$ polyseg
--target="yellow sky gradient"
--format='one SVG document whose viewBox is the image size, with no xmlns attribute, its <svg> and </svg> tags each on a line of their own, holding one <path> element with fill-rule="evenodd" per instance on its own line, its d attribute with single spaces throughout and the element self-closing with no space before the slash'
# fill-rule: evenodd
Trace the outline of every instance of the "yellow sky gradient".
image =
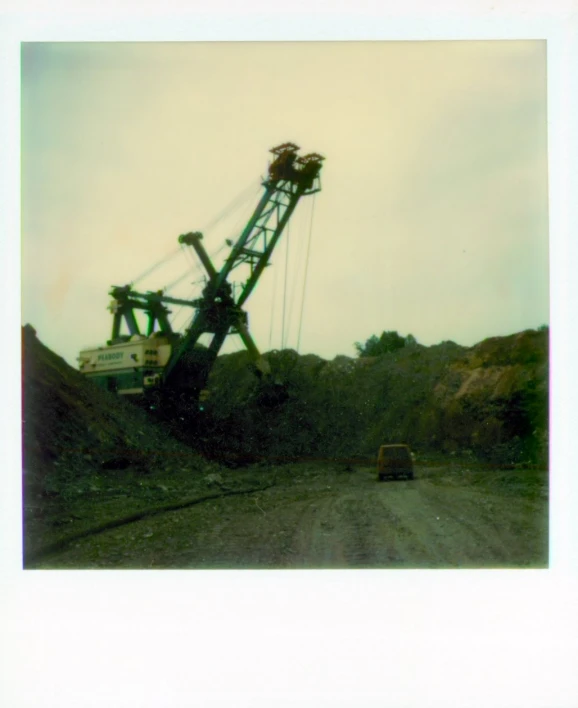
<svg viewBox="0 0 578 708">
<path fill-rule="evenodd" d="M 326 156 L 322 174 L 322 192 L 315 197 L 311 251 L 301 327 L 300 351 L 330 358 L 339 354 L 354 355 L 353 343 L 385 330 L 396 330 L 427 345 L 450 339 L 467 346 L 493 335 L 504 335 L 548 323 L 548 187 L 545 41 L 208 43 L 27 43 L 22 51 L 22 318 L 36 327 L 42 340 L 73 364 L 81 347 L 105 343 L 110 333 L 108 286 L 129 283 L 175 248 L 178 234 L 208 226 L 243 189 L 252 195 L 237 213 L 205 232 L 205 245 L 210 254 L 239 234 L 259 195 L 259 178 L 265 174 L 271 147 L 289 140 Z M 251 330 L 259 348 L 297 347 L 306 248 L 313 198 L 301 203 L 248 304 Z M 137 284 L 142 289 L 158 289 L 185 274 L 174 295 L 188 298 L 199 292 L 189 285 L 201 277 L 191 257 L 183 255 Z M 185 325 L 187 313 L 174 310 L 176 327 Z M 287 239 L 289 243 L 289 281 L 284 283 Z M 281 332 L 284 289 L 286 333 Z M 232 341 L 226 351 L 242 346 Z"/>
<path fill-rule="evenodd" d="M 210 705 L 408 705 L 573 705 L 575 687 L 577 492 L 573 469 L 576 386 L 574 371 L 576 290 L 575 187 L 578 50 L 572 1 L 389 3 L 380 1 L 325 3 L 301 0 L 287 4 L 196 0 L 180 3 L 100 3 L 84 13 L 85 0 L 72 4 L 37 5 L 25 23 L 3 15 L 0 25 L 0 81 L 6 100 L 0 111 L 0 179 L 4 300 L 10 316 L 18 305 L 18 237 L 22 243 L 22 321 L 34 323 L 42 340 L 74 365 L 79 347 L 109 338 L 108 287 L 131 280 L 175 248 L 178 233 L 204 227 L 265 171 L 269 147 L 289 139 L 327 156 L 317 199 L 302 342 L 302 352 L 354 354 L 352 343 L 387 328 L 412 333 L 425 345 L 449 338 L 464 344 L 548 322 L 548 211 L 546 119 L 546 38 L 548 56 L 552 328 L 550 572 L 470 571 L 243 573 L 109 574 L 59 573 L 32 578 L 21 572 L 20 382 L 16 382 L 4 407 L 2 449 L 9 452 L 0 499 L 4 554 L 7 654 L 5 695 L 38 704 L 51 694 L 66 706 L 84 701 L 177 705 L 193 696 Z M 250 298 L 251 328 L 260 348 L 268 349 L 273 284 L 280 288 L 283 272 L 283 239 L 271 268 Z M 304 44 L 63 44 L 140 39 L 296 39 L 376 40 Z M 179 253 L 180 264 L 152 274 L 142 285 L 157 288 L 192 265 Z M 18 144 L 18 42 L 47 41 L 22 48 L 22 144 Z M 290 231 L 291 252 L 298 252 L 300 228 L 307 229 L 308 204 L 301 204 Z M 526 38 L 522 41 L 381 42 L 397 39 Z M 218 250 L 223 230 L 205 236 L 209 251 Z M 19 355 L 9 347 L 8 374 L 19 366 Z M 22 230 L 17 208 L 22 187 Z"/>
</svg>

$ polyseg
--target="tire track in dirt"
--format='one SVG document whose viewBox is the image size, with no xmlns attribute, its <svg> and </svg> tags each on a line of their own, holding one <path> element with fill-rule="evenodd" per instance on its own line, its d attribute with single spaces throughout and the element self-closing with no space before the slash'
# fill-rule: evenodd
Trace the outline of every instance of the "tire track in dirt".
<svg viewBox="0 0 578 708">
<path fill-rule="evenodd" d="M 477 567 L 490 564 L 497 566 L 506 564 L 511 555 L 511 550 L 502 530 L 496 523 L 496 516 L 488 512 L 484 503 L 485 497 L 476 490 L 437 486 L 426 480 L 420 480 L 408 485 L 404 483 L 394 485 L 380 494 L 384 504 L 397 518 L 396 548 L 403 565 L 407 567 Z"/>
<path fill-rule="evenodd" d="M 373 469 L 361 469 L 348 473 L 322 468 L 290 469 L 270 488 L 247 489 L 235 496 L 216 496 L 186 508 L 172 509 L 88 536 L 57 555 L 58 563 L 70 567 L 129 567 L 229 569 L 465 568 L 539 566 L 547 538 L 540 513 L 548 507 L 543 503 L 495 494 L 431 472 L 412 481 L 378 482 Z"/>
<path fill-rule="evenodd" d="M 422 500 L 437 510 L 440 524 L 448 539 L 448 550 L 455 561 L 459 561 L 460 565 L 478 564 L 488 558 L 493 558 L 496 563 L 505 563 L 509 555 L 509 548 L 503 537 L 502 531 L 495 522 L 496 516 L 487 512 L 484 496 L 473 490 L 466 493 L 462 490 L 440 490 L 433 485 L 426 483 L 422 489 Z"/>
<path fill-rule="evenodd" d="M 440 568 L 461 566 L 475 549 L 477 544 L 459 519 L 444 514 L 438 499 L 430 497 L 427 492 L 428 483 L 423 480 L 408 484 L 402 483 L 390 486 L 380 493 L 380 499 L 384 506 L 395 518 L 395 527 L 394 542 L 396 567 L 433 567 Z"/>
<path fill-rule="evenodd" d="M 295 555 L 291 567 L 376 568 L 382 567 L 429 568 L 473 567 L 493 563 L 497 565 L 507 564 L 510 549 L 494 520 L 481 503 L 482 496 L 471 490 L 440 489 L 425 480 L 409 482 L 397 482 L 362 487 L 353 493 L 350 485 L 346 492 L 331 494 L 303 511 L 294 535 Z"/>
<path fill-rule="evenodd" d="M 360 490 L 351 492 L 351 485 L 347 491 L 333 494 L 318 502 L 301 516 L 293 538 L 296 551 L 293 567 L 344 568 L 365 568 L 390 567 L 405 558 L 400 552 L 397 537 L 403 524 L 395 509 L 385 505 L 373 486 L 368 489 L 365 485 Z"/>
<path fill-rule="evenodd" d="M 65 550 L 72 545 L 87 538 L 91 538 L 109 531 L 140 522 L 154 516 L 166 515 L 172 512 L 190 508 L 203 503 L 221 499 L 225 497 L 241 495 L 251 495 L 257 492 L 262 491 L 273 485 L 269 485 L 245 490 L 231 490 L 197 497 L 190 499 L 143 510 L 118 519 L 114 519 L 100 525 L 86 529 L 73 535 L 67 536 L 47 546 L 38 549 L 25 555 L 25 566 L 32 568 L 36 562 L 43 558 Z"/>
</svg>

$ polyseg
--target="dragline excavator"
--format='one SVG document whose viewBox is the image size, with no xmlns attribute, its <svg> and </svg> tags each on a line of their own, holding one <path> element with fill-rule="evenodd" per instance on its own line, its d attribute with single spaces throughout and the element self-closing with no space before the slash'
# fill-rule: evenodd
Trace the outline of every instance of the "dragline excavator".
<svg viewBox="0 0 578 708">
<path fill-rule="evenodd" d="M 268 263 L 274 248 L 301 197 L 320 191 L 320 173 L 323 157 L 315 152 L 300 157 L 298 145 L 285 143 L 270 150 L 274 157 L 262 182 L 264 191 L 257 206 L 236 242 L 227 241 L 231 249 L 220 270 L 216 269 L 202 243 L 203 235 L 198 231 L 178 236 L 178 242 L 193 249 L 206 272 L 206 284 L 199 299 L 187 300 L 168 296 L 162 291 L 136 292 L 131 285 L 112 286 L 110 310 L 113 316 L 112 335 L 106 346 L 81 351 L 78 358 L 80 371 L 100 387 L 122 395 L 139 396 L 161 391 L 168 391 L 195 400 L 205 388 L 211 368 L 228 334 L 238 334 L 251 355 L 257 373 L 267 376 L 269 372 L 267 363 L 261 356 L 249 332 L 247 315 L 243 307 Z M 195 312 L 189 327 L 182 333 L 173 330 L 170 323 L 168 305 L 179 305 L 194 308 Z M 243 264 L 247 266 L 249 275 L 235 294 L 228 278 L 233 270 Z M 146 331 L 142 333 L 135 314 L 139 309 L 147 315 Z M 203 346 L 198 340 L 204 335 L 209 335 L 209 346 Z M 123 322 L 129 333 L 121 334 Z"/>
</svg>

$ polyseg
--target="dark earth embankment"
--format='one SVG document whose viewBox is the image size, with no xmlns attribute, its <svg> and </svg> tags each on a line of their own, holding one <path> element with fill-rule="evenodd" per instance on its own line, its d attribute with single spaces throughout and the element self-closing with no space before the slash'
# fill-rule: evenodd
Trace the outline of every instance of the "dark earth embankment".
<svg viewBox="0 0 578 708">
<path fill-rule="evenodd" d="M 377 357 L 348 358 L 342 355 L 329 362 L 313 355 L 299 356 L 293 351 L 272 352 L 267 355 L 275 377 L 284 384 L 284 396 L 276 396 L 276 391 L 258 384 L 248 367 L 248 357 L 244 352 L 219 357 L 209 381 L 210 398 L 206 407 L 213 438 L 221 437 L 226 444 L 246 453 L 282 457 L 300 457 L 312 454 L 324 457 L 372 457 L 379 445 L 404 441 L 420 452 L 458 453 L 467 451 L 479 459 L 498 464 L 531 463 L 546 466 L 548 457 L 548 333 L 530 330 L 512 336 L 488 339 L 470 349 L 448 342 L 429 347 L 414 345 Z"/>
<path fill-rule="evenodd" d="M 547 387 L 547 333 L 533 331 L 485 341 L 470 350 L 448 342 L 428 349 L 419 345 L 369 360 L 338 357 L 331 362 L 286 351 L 267 355 L 282 386 L 264 386 L 255 379 L 243 354 L 220 357 L 209 382 L 210 398 L 200 420 L 154 420 L 144 411 L 93 386 L 39 341 L 31 327 L 23 329 L 23 466 L 25 566 L 43 568 L 174 567 L 193 568 L 430 567 L 542 567 L 548 563 Z M 379 443 L 408 441 L 417 450 L 416 481 L 378 484 L 373 463 Z"/>
<path fill-rule="evenodd" d="M 25 556 L 32 556 L 38 549 L 56 542 L 73 526 L 76 533 L 158 504 L 180 501 L 198 481 L 203 473 L 210 473 L 214 465 L 172 437 L 167 427 L 153 422 L 144 411 L 119 398 L 98 389 L 40 342 L 30 326 L 23 329 L 23 477 Z"/>
</svg>

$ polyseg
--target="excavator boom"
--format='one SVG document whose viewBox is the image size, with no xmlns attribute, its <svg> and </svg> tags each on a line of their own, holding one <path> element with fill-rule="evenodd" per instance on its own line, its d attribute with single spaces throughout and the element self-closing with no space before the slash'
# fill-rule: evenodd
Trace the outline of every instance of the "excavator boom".
<svg viewBox="0 0 578 708">
<path fill-rule="evenodd" d="M 274 157 L 262 183 L 264 191 L 253 213 L 220 269 L 216 269 L 203 246 L 201 232 L 192 232 L 179 236 L 179 243 L 192 247 L 206 271 L 207 281 L 201 297 L 194 300 L 185 300 L 164 295 L 163 291 L 143 293 L 136 292 L 131 286 L 115 286 L 111 289 L 113 321 L 112 337 L 107 347 L 80 352 L 80 370 L 108 389 L 122 393 L 143 393 L 147 388 L 160 386 L 180 390 L 186 389 L 195 396 L 205 387 L 212 366 L 228 334 L 235 333 L 239 335 L 255 361 L 260 358 L 259 352 L 249 332 L 247 314 L 242 308 L 252 292 L 269 261 L 273 251 L 301 197 L 320 191 L 320 173 L 323 157 L 315 152 L 300 157 L 298 145 L 285 143 L 270 150 Z M 168 318 L 168 303 L 193 307 L 196 312 L 190 326 L 183 335 L 173 331 Z M 235 298 L 229 278 L 233 270 L 242 265 L 248 266 L 249 274 Z M 148 316 L 146 335 L 140 332 L 135 310 L 143 310 Z M 212 334 L 209 346 L 200 346 L 200 337 Z M 128 329 L 129 335 L 120 334 L 123 321 Z"/>
<path fill-rule="evenodd" d="M 302 196 L 320 191 L 320 173 L 323 157 L 315 153 L 298 157 L 298 147 L 292 143 L 286 143 L 271 150 L 275 157 L 268 170 L 268 174 L 263 183 L 264 191 L 257 206 L 220 270 L 215 269 L 201 243 L 202 235 L 197 232 L 180 236 L 179 242 L 192 245 L 207 272 L 208 282 L 202 297 L 197 303 L 197 312 L 191 326 L 169 361 L 164 376 L 168 378 L 184 352 L 195 346 L 202 334 L 210 333 L 214 335 L 209 350 L 215 359 L 229 330 L 239 334 L 254 357 L 258 352 L 248 332 L 246 313 L 241 309 L 255 287 L 289 219 Z M 242 264 L 249 264 L 250 275 L 242 286 L 238 297 L 234 300 L 228 279 L 232 271 Z"/>
</svg>

